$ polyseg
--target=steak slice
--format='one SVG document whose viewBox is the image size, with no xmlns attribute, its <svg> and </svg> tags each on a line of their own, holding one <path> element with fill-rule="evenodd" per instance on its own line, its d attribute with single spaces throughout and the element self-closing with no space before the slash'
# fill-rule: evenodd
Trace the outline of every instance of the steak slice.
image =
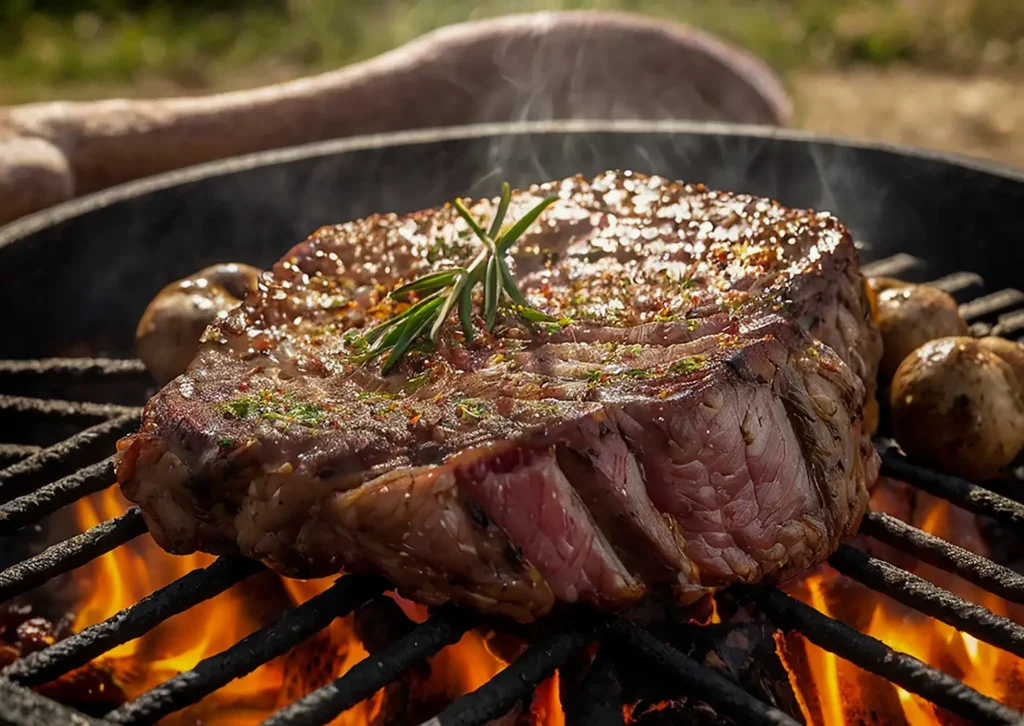
<svg viewBox="0 0 1024 726">
<path fill-rule="evenodd" d="M 406 596 L 430 604 L 451 600 L 526 621 L 544 614 L 558 601 L 622 607 L 654 589 L 671 589 L 682 601 L 731 583 L 783 578 L 823 561 L 859 523 L 879 465 L 863 419 L 881 352 L 853 242 L 841 224 L 828 214 L 789 210 L 767 199 L 723 193 L 628 172 L 607 172 L 592 180 L 574 177 L 514 193 L 508 218 L 513 219 L 551 192 L 560 197 L 519 241 L 509 264 L 528 302 L 562 320 L 531 331 L 507 317 L 466 346 L 455 322 L 444 328 L 437 349 L 413 350 L 388 377 L 360 359 L 356 333 L 396 312 L 388 290 L 427 271 L 469 262 L 479 245 L 451 205 L 400 217 L 391 213 L 322 229 L 287 253 L 239 308 L 208 329 L 192 366 L 148 402 L 141 430 L 119 443 L 118 479 L 126 496 L 139 504 L 156 540 L 171 552 L 243 553 L 291 576 L 320 576 L 341 571 L 383 573 Z M 491 217 L 496 201 L 481 200 L 471 210 L 482 219 Z"/>
</svg>

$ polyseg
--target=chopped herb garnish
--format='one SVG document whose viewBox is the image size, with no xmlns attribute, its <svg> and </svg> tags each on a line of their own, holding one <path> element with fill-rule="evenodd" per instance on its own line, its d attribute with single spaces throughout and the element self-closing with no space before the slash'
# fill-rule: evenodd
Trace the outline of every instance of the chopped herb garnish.
<svg viewBox="0 0 1024 726">
<path fill-rule="evenodd" d="M 413 376 L 408 379 L 402 388 L 403 392 L 407 394 L 412 394 L 428 382 L 430 375 L 428 371 Z"/>
<path fill-rule="evenodd" d="M 573 323 L 572 318 L 562 318 L 557 320 L 549 320 L 545 326 L 548 333 L 556 333 Z"/>
<path fill-rule="evenodd" d="M 459 239 L 448 241 L 443 236 L 437 236 L 434 241 L 428 248 L 426 254 L 427 261 L 432 264 L 446 260 L 456 259 L 468 256 L 472 251 L 471 246 Z"/>
<path fill-rule="evenodd" d="M 674 374 L 691 374 L 701 369 L 707 361 L 707 357 L 700 355 L 686 357 L 673 362 L 669 367 L 669 371 Z"/>
<path fill-rule="evenodd" d="M 362 391 L 357 394 L 357 399 L 362 400 L 377 401 L 386 400 L 390 401 L 397 397 L 395 394 L 388 391 L 378 390 L 373 391 Z"/>
<path fill-rule="evenodd" d="M 515 285 L 505 259 L 514 244 L 547 207 L 558 199 L 555 195 L 547 197 L 531 209 L 520 219 L 505 230 L 503 224 L 511 196 L 508 183 L 503 185 L 498 208 L 489 228 L 485 230 L 458 198 L 453 206 L 484 246 L 469 266 L 436 271 L 401 286 L 390 293 L 392 299 L 401 300 L 414 295 L 419 299 L 402 312 L 361 335 L 359 340 L 368 359 L 387 354 L 380 371 L 386 376 L 417 341 L 436 341 L 444 324 L 453 311 L 457 310 L 466 343 L 472 342 L 474 335 L 471 312 L 472 290 L 480 282 L 484 283 L 484 317 L 487 332 L 493 330 L 499 307 L 507 297 L 513 311 L 527 324 L 538 322 L 555 322 L 552 318 L 531 307 Z"/>
<path fill-rule="evenodd" d="M 677 360 L 667 366 L 662 365 L 645 368 L 632 368 L 612 373 L 601 369 L 593 369 L 587 372 L 586 379 L 591 386 L 606 382 L 614 379 L 647 380 L 661 377 L 667 374 L 691 374 L 701 369 L 707 361 L 706 356 L 696 355 Z"/>
<path fill-rule="evenodd" d="M 533 411 L 539 415 L 553 416 L 559 413 L 559 408 L 557 404 L 549 401 L 538 401 L 532 404 Z"/>
<path fill-rule="evenodd" d="M 222 404 L 220 408 L 222 414 L 228 419 L 245 419 L 261 421 L 270 420 L 296 424 L 312 428 L 319 426 L 326 417 L 326 411 L 318 404 L 298 401 L 291 395 L 272 392 L 263 392 L 237 398 Z"/>
<path fill-rule="evenodd" d="M 235 443 L 233 439 L 227 438 L 223 438 L 218 441 L 218 446 L 221 448 L 228 448 L 233 447 Z"/>
<path fill-rule="evenodd" d="M 486 417 L 490 414 L 489 402 L 481 399 L 474 399 L 468 398 L 460 401 L 456 404 L 455 412 L 458 417 L 463 420 L 478 420 Z"/>
<path fill-rule="evenodd" d="M 342 339 L 345 345 L 350 348 L 356 353 L 362 353 L 366 351 L 368 346 L 360 331 L 356 329 L 349 329 L 343 334 Z"/>
</svg>

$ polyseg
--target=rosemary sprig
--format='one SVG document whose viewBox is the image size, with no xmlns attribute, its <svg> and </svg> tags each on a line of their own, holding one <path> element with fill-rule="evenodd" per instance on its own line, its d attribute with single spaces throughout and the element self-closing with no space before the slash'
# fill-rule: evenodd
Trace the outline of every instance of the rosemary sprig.
<svg viewBox="0 0 1024 726">
<path fill-rule="evenodd" d="M 472 320 L 472 290 L 480 282 L 484 282 L 484 299 L 483 314 L 486 330 L 491 331 L 497 319 L 497 311 L 507 296 L 513 310 L 527 325 L 537 322 L 553 322 L 554 318 L 530 306 L 515 284 L 505 259 L 515 243 L 557 197 L 549 195 L 503 232 L 502 228 L 512 194 L 506 182 L 502 187 L 498 208 L 487 230 L 474 218 L 461 199 L 455 199 L 453 206 L 485 247 L 468 266 L 432 272 L 397 288 L 390 293 L 391 299 L 402 300 L 414 293 L 420 299 L 401 313 L 366 332 L 357 342 L 367 360 L 388 354 L 381 368 L 382 375 L 390 372 L 414 343 L 424 338 L 436 343 L 445 322 L 456 307 L 466 342 L 472 342 L 474 335 Z"/>
</svg>

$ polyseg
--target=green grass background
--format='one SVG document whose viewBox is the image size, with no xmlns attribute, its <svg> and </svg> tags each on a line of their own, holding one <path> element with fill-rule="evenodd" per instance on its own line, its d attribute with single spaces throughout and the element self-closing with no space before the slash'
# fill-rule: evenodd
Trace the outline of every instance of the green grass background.
<svg viewBox="0 0 1024 726">
<path fill-rule="evenodd" d="M 0 0 L 0 104 L 116 93 L 148 95 L 257 84 L 334 67 L 376 54 L 439 26 L 474 18 L 544 9 L 604 8 L 651 14 L 699 26 L 744 45 L 780 70 L 902 63 L 954 72 L 970 72 L 982 67 L 1024 66 L 1024 0 L 175 0 Z"/>
</svg>

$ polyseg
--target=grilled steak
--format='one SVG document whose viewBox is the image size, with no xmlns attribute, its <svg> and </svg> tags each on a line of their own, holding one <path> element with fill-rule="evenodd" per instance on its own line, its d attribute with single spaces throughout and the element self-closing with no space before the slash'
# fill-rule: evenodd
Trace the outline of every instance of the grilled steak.
<svg viewBox="0 0 1024 726">
<path fill-rule="evenodd" d="M 510 220 L 551 192 L 561 197 L 519 241 L 509 265 L 528 302 L 562 321 L 529 330 L 511 316 L 467 346 L 453 321 L 435 348 L 414 350 L 387 376 L 360 358 L 356 332 L 396 312 L 388 290 L 431 269 L 468 263 L 480 246 L 451 206 L 403 216 L 381 215 L 320 230 L 286 254 L 242 305 L 208 330 L 191 368 L 148 402 L 141 430 L 119 444 L 118 479 L 126 496 L 140 505 L 156 541 L 171 552 L 244 553 L 293 576 L 318 576 L 341 571 L 382 573 L 405 595 L 429 604 L 449 600 L 530 621 L 561 601 L 619 607 L 663 587 L 685 601 L 730 583 L 782 578 L 823 561 L 860 522 L 878 466 L 862 416 L 881 353 L 853 243 L 843 226 L 831 215 L 790 210 L 766 199 L 722 193 L 637 174 L 608 172 L 592 180 L 575 177 L 513 194 Z M 471 210 L 489 220 L 496 203 L 483 199 Z"/>
</svg>

